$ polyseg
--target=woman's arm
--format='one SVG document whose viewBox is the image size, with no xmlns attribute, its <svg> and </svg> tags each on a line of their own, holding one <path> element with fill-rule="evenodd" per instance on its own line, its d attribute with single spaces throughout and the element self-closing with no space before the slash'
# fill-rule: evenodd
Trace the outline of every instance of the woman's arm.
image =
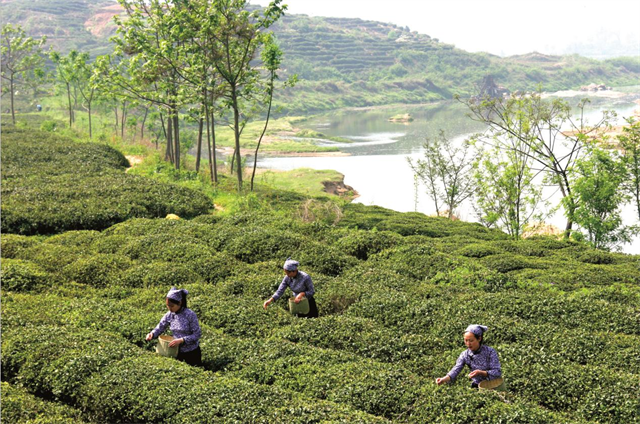
<svg viewBox="0 0 640 424">
<path fill-rule="evenodd" d="M 456 361 L 456 363 L 452 369 L 447 373 L 448 378 L 449 376 L 450 381 L 455 381 L 455 380 L 460 372 L 461 372 L 463 368 L 466 363 L 466 351 L 463 351 L 459 356 Z"/>
<path fill-rule="evenodd" d="M 200 339 L 201 335 L 201 329 L 199 325 L 199 321 L 194 311 L 189 316 L 189 326 L 192 334 L 183 337 L 184 343 L 196 343 Z"/>
<path fill-rule="evenodd" d="M 488 366 L 486 370 L 487 374 L 487 379 L 492 380 L 501 377 L 501 365 L 497 353 L 494 349 L 491 349 L 488 360 Z"/>
<path fill-rule="evenodd" d="M 168 318 L 170 314 L 168 311 L 161 319 L 157 326 L 149 333 L 147 334 L 146 339 L 148 341 L 154 338 L 156 338 L 164 332 L 166 328 L 169 324 Z"/>
<path fill-rule="evenodd" d="M 440 385 L 451 381 L 451 379 L 449 375 L 445 375 L 447 376 L 440 378 L 436 378 L 435 383 L 436 381 L 436 384 Z"/>
<path fill-rule="evenodd" d="M 315 289 L 311 278 L 307 273 L 305 280 L 305 288 L 306 286 L 305 295 L 307 297 L 312 297 L 315 293 Z"/>
<path fill-rule="evenodd" d="M 284 293 L 288 285 L 287 282 L 287 278 L 289 278 L 285 276 L 279 286 L 276 292 L 272 295 L 271 299 L 275 300 L 274 301 L 279 299 Z"/>
</svg>

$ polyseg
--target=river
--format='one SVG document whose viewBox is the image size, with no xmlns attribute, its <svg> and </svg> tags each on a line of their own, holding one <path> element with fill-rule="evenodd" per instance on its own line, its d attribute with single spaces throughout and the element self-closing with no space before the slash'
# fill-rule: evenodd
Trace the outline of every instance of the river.
<svg viewBox="0 0 640 424">
<path fill-rule="evenodd" d="M 406 158 L 423 159 L 423 144 L 426 138 L 437 136 L 442 129 L 451 142 L 460 142 L 471 134 L 484 130 L 485 126 L 470 119 L 464 106 L 456 101 L 417 106 L 411 105 L 364 109 L 341 110 L 315 117 L 300 125 L 329 135 L 350 138 L 354 143 L 342 143 L 326 142 L 330 145 L 336 145 L 350 156 L 324 157 L 263 157 L 258 160 L 258 167 L 285 170 L 298 168 L 333 169 L 343 174 L 345 183 L 355 189 L 361 195 L 354 202 L 380 206 L 401 212 L 416 211 L 430 215 L 435 214 L 435 208 L 422 186 L 416 187 L 414 176 Z M 588 122 L 595 123 L 605 110 L 614 110 L 618 115 L 617 125 L 623 124 L 622 118 L 630 116 L 640 107 L 635 101 L 640 95 L 627 95 L 623 97 L 594 97 L 586 110 Z M 463 221 L 475 221 L 476 217 L 471 204 L 467 202 L 456 213 Z M 630 205 L 624 205 L 622 215 L 625 224 L 638 223 L 635 209 Z M 621 246 L 624 253 L 640 254 L 640 237 L 636 237 L 632 243 Z M 545 221 L 563 229 L 566 221 L 560 210 Z M 410 113 L 414 120 L 406 124 L 389 122 L 391 115 Z M 553 201 L 559 200 L 559 196 L 548 192 Z M 577 102 L 576 98 L 567 100 Z"/>
</svg>

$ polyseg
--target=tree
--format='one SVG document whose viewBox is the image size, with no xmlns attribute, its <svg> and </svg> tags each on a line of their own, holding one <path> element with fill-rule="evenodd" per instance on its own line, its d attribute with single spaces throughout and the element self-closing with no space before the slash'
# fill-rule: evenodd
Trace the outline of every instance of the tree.
<svg viewBox="0 0 640 424">
<path fill-rule="evenodd" d="M 88 52 L 80 54 L 75 63 L 77 76 L 77 86 L 83 100 L 83 105 L 86 109 L 88 114 L 89 136 L 90 140 L 92 137 L 92 104 L 95 99 L 98 83 L 97 83 L 93 72 L 94 64 L 88 62 L 89 58 Z"/>
<path fill-rule="evenodd" d="M 589 100 L 582 100 L 577 107 L 578 114 L 575 119 L 569 104 L 565 101 L 560 99 L 544 101 L 539 93 L 524 95 L 516 95 L 507 99 L 483 97 L 462 101 L 469 109 L 471 118 L 488 125 L 488 130 L 478 140 L 492 147 L 509 150 L 516 150 L 530 158 L 533 162 L 532 171 L 544 173 L 546 182 L 559 188 L 563 198 L 562 204 L 566 210 L 567 222 L 565 229 L 565 237 L 569 237 L 572 229 L 574 212 L 577 205 L 573 203 L 571 172 L 577 161 L 582 157 L 585 144 L 590 138 L 598 135 L 601 130 L 609 126 L 609 121 L 612 115 L 608 112 L 603 113 L 602 118 L 593 125 L 588 125 L 583 109 Z M 522 143 L 515 146 L 511 144 L 514 139 Z M 528 147 L 523 151 L 522 146 Z"/>
<path fill-rule="evenodd" d="M 589 154 L 576 162 L 576 177 L 573 183 L 573 191 L 571 197 L 562 200 L 574 204 L 572 211 L 571 219 L 587 231 L 589 244 L 598 249 L 609 250 L 616 247 L 620 244 L 630 242 L 631 236 L 639 232 L 637 227 L 622 225 L 622 220 L 620 214 L 620 206 L 624 200 L 624 194 L 620 189 L 626 174 L 623 163 L 615 151 L 601 149 L 594 145 L 589 147 Z"/>
<path fill-rule="evenodd" d="M 88 53 L 80 53 L 75 50 L 71 50 L 67 56 L 62 56 L 57 52 L 51 51 L 50 58 L 56 66 L 56 78 L 64 87 L 67 92 L 69 120 L 69 126 L 71 127 L 75 121 L 74 104 L 77 103 L 77 94 L 79 81 L 83 74 L 85 65 L 88 58 Z"/>
<path fill-rule="evenodd" d="M 8 90 L 10 94 L 10 106 L 13 124 L 15 124 L 15 97 L 16 86 L 23 83 L 28 78 L 30 74 L 37 77 L 41 77 L 44 63 L 44 57 L 42 48 L 46 41 L 46 37 L 43 36 L 40 40 L 35 40 L 31 37 L 27 37 L 25 32 L 21 26 L 14 26 L 11 24 L 7 24 L 2 27 L 2 42 L 0 47 L 1 55 L 0 61 L 2 79 L 6 80 L 9 84 Z"/>
<path fill-rule="evenodd" d="M 415 163 L 409 158 L 409 163 L 414 172 L 423 182 L 427 188 L 427 192 L 434 202 L 437 214 L 441 215 L 440 204 L 448 208 L 447 215 L 450 220 L 456 208 L 473 194 L 473 182 L 471 177 L 472 161 L 469 156 L 470 150 L 470 144 L 465 141 L 458 148 L 448 141 L 442 131 L 438 137 L 427 141 L 424 145 L 424 152 L 425 160 L 418 159 Z"/>
<path fill-rule="evenodd" d="M 261 57 L 266 69 L 269 74 L 268 83 L 266 92 L 267 102 L 268 104 L 266 118 L 264 127 L 257 144 L 254 156 L 254 161 L 250 187 L 251 191 L 253 191 L 254 185 L 254 179 L 257 165 L 258 153 L 262 139 L 266 131 L 269 121 L 271 111 L 273 95 L 275 86 L 274 85 L 275 80 L 278 78 L 277 71 L 279 69 L 283 53 L 271 35 L 269 35 L 265 42 Z M 294 74 L 284 86 L 293 86 L 297 80 L 297 76 Z"/>
<path fill-rule="evenodd" d="M 250 12 L 246 11 L 247 0 L 217 0 L 212 3 L 219 19 L 216 35 L 216 41 L 218 45 L 215 50 L 216 54 L 215 67 L 225 84 L 224 91 L 225 105 L 231 109 L 233 116 L 233 128 L 235 145 L 234 160 L 237 166 L 238 191 L 242 190 L 242 174 L 240 144 L 240 137 L 248 118 L 242 114 L 253 108 L 253 100 L 259 84 L 259 73 L 256 68 L 258 64 L 253 64 L 258 49 L 266 40 L 263 30 L 267 29 L 284 14 L 286 6 L 280 6 L 281 0 L 274 0 L 265 8 L 262 16 L 258 11 Z"/>
<path fill-rule="evenodd" d="M 534 176 L 530 166 L 530 159 L 517 149 L 502 151 L 494 148 L 491 152 L 486 152 L 474 163 L 476 190 L 475 196 L 476 206 L 481 222 L 490 227 L 494 225 L 509 234 L 513 239 L 518 240 L 522 235 L 524 228 L 534 220 L 542 220 L 538 207 L 541 202 L 542 190 L 533 183 Z"/>
<path fill-rule="evenodd" d="M 623 188 L 630 196 L 635 205 L 639 221 L 640 219 L 640 122 L 636 122 L 632 117 L 627 122 L 627 126 L 623 127 L 623 134 L 617 136 L 622 152 L 622 159 L 626 169 L 627 178 L 623 181 Z"/>
</svg>

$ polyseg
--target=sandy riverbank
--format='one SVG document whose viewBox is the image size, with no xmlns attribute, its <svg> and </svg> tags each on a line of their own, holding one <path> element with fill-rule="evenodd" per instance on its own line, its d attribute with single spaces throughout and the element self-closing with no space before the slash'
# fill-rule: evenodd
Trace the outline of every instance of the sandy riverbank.
<svg viewBox="0 0 640 424">
<path fill-rule="evenodd" d="M 570 90 L 563 90 L 565 91 L 550 92 L 546 92 L 541 94 L 541 98 L 558 97 L 562 98 L 585 97 L 590 97 L 605 98 L 618 99 L 627 97 L 640 96 L 640 93 L 628 93 L 612 90 L 592 91 Z"/>
</svg>

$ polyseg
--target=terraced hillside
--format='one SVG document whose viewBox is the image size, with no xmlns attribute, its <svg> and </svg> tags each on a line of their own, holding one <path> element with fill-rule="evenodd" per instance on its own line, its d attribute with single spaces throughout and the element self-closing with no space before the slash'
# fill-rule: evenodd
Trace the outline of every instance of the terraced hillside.
<svg viewBox="0 0 640 424">
<path fill-rule="evenodd" d="M 52 46 L 57 50 L 67 52 L 73 49 L 90 52 L 93 57 L 102 54 L 106 54 L 113 50 L 107 38 L 114 35 L 116 27 L 111 20 L 112 16 L 120 10 L 119 6 L 112 0 L 0 0 L 2 11 L 1 23 L 21 24 L 29 36 L 47 36 L 47 45 Z"/>
<path fill-rule="evenodd" d="M 507 58 L 481 53 L 469 53 L 431 37 L 397 25 L 358 19 L 311 17 L 304 15 L 287 15 L 272 27 L 285 54 L 281 73 L 283 77 L 298 73 L 301 82 L 293 89 L 276 92 L 276 104 L 287 112 L 300 113 L 350 106 L 367 106 L 398 103 L 419 103 L 452 98 L 454 94 L 469 95 L 477 93 L 478 86 L 490 74 L 497 83 L 512 91 L 542 89 L 550 91 L 576 88 L 593 83 L 615 86 L 640 84 L 640 57 L 598 61 L 576 56 L 547 56 L 535 53 Z M 50 45 L 65 52 L 73 48 L 89 52 L 94 56 L 112 50 L 107 38 L 116 32 L 111 18 L 120 11 L 118 4 L 105 0 L 2 0 L 3 21 L 23 25 L 31 36 L 48 35 Z"/>
</svg>

